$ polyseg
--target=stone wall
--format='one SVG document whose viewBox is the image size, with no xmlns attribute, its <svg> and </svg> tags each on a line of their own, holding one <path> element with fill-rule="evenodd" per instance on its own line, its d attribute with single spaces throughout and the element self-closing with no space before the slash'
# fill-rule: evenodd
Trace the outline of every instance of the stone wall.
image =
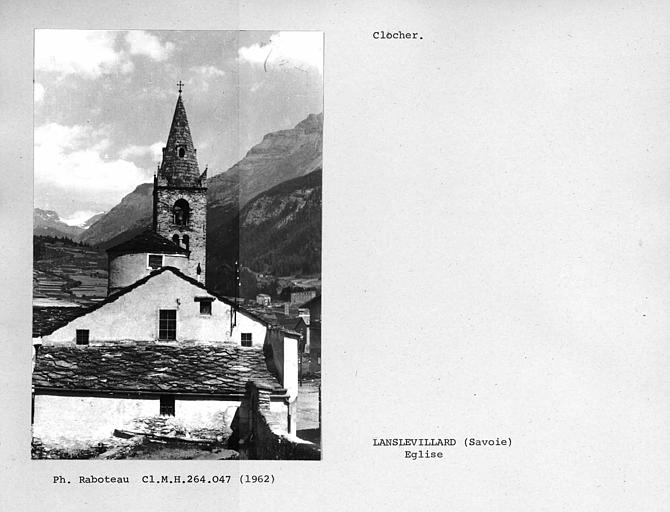
<svg viewBox="0 0 670 512">
<path fill-rule="evenodd" d="M 230 439 L 229 447 L 240 451 L 240 458 L 244 458 L 256 460 L 321 460 L 320 448 L 316 445 L 289 434 L 281 425 L 276 413 L 272 413 L 271 398 L 271 389 L 261 384 L 250 381 L 247 384 L 246 394 L 240 405 L 231 426 L 233 433 Z M 295 407 L 291 405 L 289 410 L 295 413 Z"/>
<path fill-rule="evenodd" d="M 207 200 L 205 188 L 168 188 L 158 187 L 156 192 L 155 217 L 155 229 L 156 233 L 172 241 L 174 235 L 178 236 L 181 243 L 184 235 L 188 235 L 190 255 L 187 276 L 197 279 L 196 269 L 199 263 L 201 270 L 200 281 L 205 284 L 206 250 Z M 173 217 L 173 206 L 179 199 L 184 199 L 189 205 L 190 212 L 188 224 L 184 225 L 175 224 Z"/>
</svg>

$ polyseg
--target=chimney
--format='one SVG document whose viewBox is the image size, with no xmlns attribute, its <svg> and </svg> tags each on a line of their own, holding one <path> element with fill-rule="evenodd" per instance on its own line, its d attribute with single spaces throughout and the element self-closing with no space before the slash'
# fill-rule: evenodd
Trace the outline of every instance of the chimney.
<svg viewBox="0 0 670 512">
<path fill-rule="evenodd" d="M 284 314 L 288 316 L 290 313 L 290 305 L 289 303 L 285 303 L 284 306 Z"/>
</svg>

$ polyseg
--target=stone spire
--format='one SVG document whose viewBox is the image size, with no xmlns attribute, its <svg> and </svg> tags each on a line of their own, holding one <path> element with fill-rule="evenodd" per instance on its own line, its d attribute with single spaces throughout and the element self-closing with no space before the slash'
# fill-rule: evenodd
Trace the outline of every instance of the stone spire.
<svg viewBox="0 0 670 512">
<path fill-rule="evenodd" d="M 182 187 L 202 187 L 198 165 L 185 109 L 180 92 L 178 97 L 172 122 L 166 145 L 163 149 L 163 155 L 162 162 L 158 171 L 158 184 L 163 186 Z"/>
</svg>

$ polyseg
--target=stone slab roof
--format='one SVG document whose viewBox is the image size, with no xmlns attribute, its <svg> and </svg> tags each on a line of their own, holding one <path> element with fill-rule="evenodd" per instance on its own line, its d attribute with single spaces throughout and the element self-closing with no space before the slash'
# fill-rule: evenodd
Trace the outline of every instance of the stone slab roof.
<svg viewBox="0 0 670 512">
<path fill-rule="evenodd" d="M 68 323 L 75 318 L 82 315 L 86 308 L 78 307 L 47 307 L 33 306 L 33 324 L 32 333 L 33 337 L 38 337 L 52 332 L 56 329 Z"/>
<path fill-rule="evenodd" d="M 178 394 L 244 395 L 246 383 L 250 380 L 271 387 L 278 394 L 284 393 L 282 388 L 267 368 L 262 349 L 254 347 L 244 348 L 231 344 L 218 346 L 191 346 L 187 347 L 158 345 L 100 346 L 73 347 L 69 346 L 41 346 L 37 355 L 33 375 L 33 386 L 38 390 L 100 393 L 113 392 L 136 392 Z"/>
<path fill-rule="evenodd" d="M 201 187 L 206 176 L 203 172 L 202 180 L 200 173 L 184 105 L 180 94 L 178 98 L 168 138 L 163 153 L 162 162 L 157 175 L 157 185 L 172 187 Z M 180 146 L 184 150 L 184 154 L 180 156 L 179 151 Z"/>
<path fill-rule="evenodd" d="M 189 251 L 164 237 L 159 235 L 152 230 L 148 230 L 126 241 L 107 249 L 107 253 L 118 254 L 147 253 L 170 254 L 188 254 Z"/>
<path fill-rule="evenodd" d="M 319 303 L 321 300 L 321 295 L 319 294 L 311 299 L 304 303 L 299 306 L 301 308 L 308 308 L 315 304 Z"/>
</svg>

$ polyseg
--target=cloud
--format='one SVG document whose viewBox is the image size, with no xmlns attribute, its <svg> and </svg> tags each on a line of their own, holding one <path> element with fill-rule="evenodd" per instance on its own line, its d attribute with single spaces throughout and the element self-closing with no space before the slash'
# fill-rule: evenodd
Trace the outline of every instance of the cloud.
<svg viewBox="0 0 670 512">
<path fill-rule="evenodd" d="M 187 79 L 185 91 L 186 90 L 199 93 L 207 92 L 210 88 L 210 84 L 216 84 L 216 79 L 225 75 L 224 71 L 214 66 L 196 66 L 190 68 L 191 76 Z"/>
<path fill-rule="evenodd" d="M 125 38 L 130 47 L 130 53 L 134 55 L 144 55 L 156 61 L 165 61 L 171 54 L 176 46 L 169 41 L 162 45 L 158 37 L 141 30 L 128 31 Z"/>
<path fill-rule="evenodd" d="M 96 78 L 105 73 L 116 71 L 127 73 L 133 70 L 133 65 L 126 52 L 114 50 L 117 32 L 107 31 L 39 29 L 35 31 L 35 68 L 39 71 L 54 72 L 62 76 L 70 74 L 77 74 L 85 78 Z"/>
<path fill-rule="evenodd" d="M 306 67 L 313 67 L 323 74 L 323 36 L 321 32 L 301 31 L 303 32 L 280 32 L 272 35 L 269 42 L 249 46 L 240 48 L 238 52 L 240 61 L 246 62 L 256 65 L 272 67 L 297 67 L 302 69 Z"/>
<path fill-rule="evenodd" d="M 105 197 L 106 202 L 115 203 L 140 183 L 145 182 L 151 176 L 149 172 L 124 159 L 109 159 L 105 153 L 110 146 L 110 140 L 104 136 L 104 131 L 96 131 L 84 126 L 66 126 L 55 123 L 48 123 L 38 127 L 35 131 L 34 163 L 36 185 L 73 190 L 80 194 L 87 194 Z"/>
<path fill-rule="evenodd" d="M 34 87 L 34 103 L 38 103 L 42 101 L 44 97 L 45 89 L 43 85 L 37 82 L 35 82 Z"/>
<path fill-rule="evenodd" d="M 148 155 L 150 155 L 153 161 L 160 162 L 162 155 L 163 142 L 158 141 L 150 145 L 143 146 L 131 145 L 121 150 L 119 154 L 122 159 L 126 159 L 136 157 L 142 157 Z"/>
<path fill-rule="evenodd" d="M 190 68 L 192 72 L 207 76 L 207 77 L 222 76 L 226 75 L 224 71 L 214 66 L 198 66 Z"/>
</svg>

